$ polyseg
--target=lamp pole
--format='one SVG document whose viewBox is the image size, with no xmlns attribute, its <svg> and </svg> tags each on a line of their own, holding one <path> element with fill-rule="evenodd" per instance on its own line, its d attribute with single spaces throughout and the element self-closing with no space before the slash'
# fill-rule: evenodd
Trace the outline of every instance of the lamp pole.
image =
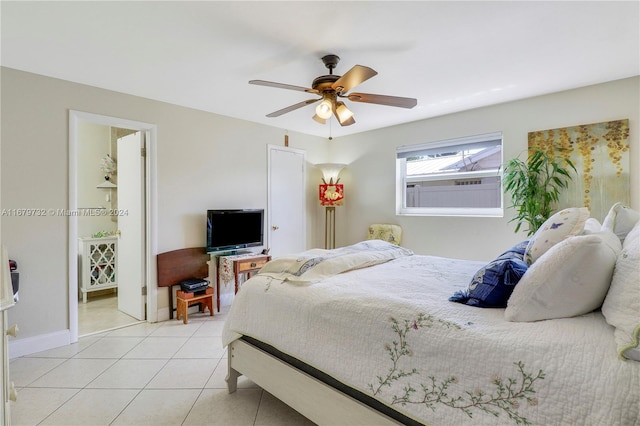
<svg viewBox="0 0 640 426">
<path fill-rule="evenodd" d="M 335 249 L 335 206 L 325 206 L 325 249 Z"/>
</svg>

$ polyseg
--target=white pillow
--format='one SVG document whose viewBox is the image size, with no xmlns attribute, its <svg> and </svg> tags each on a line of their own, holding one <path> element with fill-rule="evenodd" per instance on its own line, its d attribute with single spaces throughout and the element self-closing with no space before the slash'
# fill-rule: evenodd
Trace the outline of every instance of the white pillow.
<svg viewBox="0 0 640 426">
<path fill-rule="evenodd" d="M 584 228 L 582 234 L 584 235 L 596 233 L 600 232 L 602 230 L 602 226 L 598 220 L 594 218 L 588 218 L 584 224 Z"/>
<path fill-rule="evenodd" d="M 640 212 L 635 211 L 619 202 L 613 205 L 602 223 L 602 228 L 612 231 L 620 238 L 621 242 L 624 242 L 626 236 L 640 219 Z"/>
<path fill-rule="evenodd" d="M 602 307 L 602 312 L 607 322 L 615 328 L 614 334 L 619 355 L 625 358 L 640 361 L 640 347 L 639 343 L 640 335 L 640 221 L 626 236 L 621 253 L 618 255 L 610 288 Z"/>
<path fill-rule="evenodd" d="M 525 252 L 524 259 L 530 266 L 547 251 L 556 244 L 571 236 L 577 235 L 583 232 L 585 223 L 589 217 L 589 210 L 584 206 L 579 208 L 567 208 L 556 213 L 546 220 L 535 233 L 530 240 Z"/>
<path fill-rule="evenodd" d="M 568 238 L 554 246 L 545 253 L 530 267 L 514 289 L 508 301 L 504 316 L 507 320 L 521 322 L 577 316 L 590 312 L 601 306 L 609 288 L 617 256 L 621 249 L 620 241 L 610 230 L 593 234 L 574 236 Z"/>
</svg>

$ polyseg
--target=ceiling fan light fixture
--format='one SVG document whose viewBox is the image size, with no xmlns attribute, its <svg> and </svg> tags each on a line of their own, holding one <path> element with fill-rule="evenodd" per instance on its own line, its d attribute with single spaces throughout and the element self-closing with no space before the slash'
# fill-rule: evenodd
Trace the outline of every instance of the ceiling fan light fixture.
<svg viewBox="0 0 640 426">
<path fill-rule="evenodd" d="M 336 108 L 335 112 L 336 116 L 341 123 L 346 121 L 353 117 L 353 112 L 348 109 L 344 103 L 344 102 L 340 101 L 336 103 Z"/>
<path fill-rule="evenodd" d="M 355 123 L 355 121 L 353 117 L 351 117 L 347 119 L 339 122 L 341 126 L 347 126 L 351 125 Z"/>
<path fill-rule="evenodd" d="M 325 120 L 331 117 L 332 113 L 332 104 L 331 100 L 327 97 L 325 96 L 321 103 L 316 107 L 316 115 L 320 118 L 321 118 Z"/>
<path fill-rule="evenodd" d="M 313 119 L 314 120 L 319 123 L 322 124 L 326 124 L 326 119 L 324 119 L 320 117 L 316 114 L 314 114 Z"/>
</svg>

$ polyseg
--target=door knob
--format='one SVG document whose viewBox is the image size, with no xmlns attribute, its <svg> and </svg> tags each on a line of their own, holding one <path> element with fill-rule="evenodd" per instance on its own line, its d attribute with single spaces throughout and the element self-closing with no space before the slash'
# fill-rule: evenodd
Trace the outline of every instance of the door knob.
<svg viewBox="0 0 640 426">
<path fill-rule="evenodd" d="M 279 227 L 274 225 L 273 227 L 272 225 L 272 230 L 274 230 L 274 231 L 279 229 Z"/>
<path fill-rule="evenodd" d="M 14 382 L 12 380 L 9 385 L 9 400 L 16 402 L 17 400 L 17 393 L 16 391 Z"/>
<path fill-rule="evenodd" d="M 19 330 L 17 324 L 14 324 L 6 330 L 6 334 L 13 337 L 16 337 Z"/>
</svg>

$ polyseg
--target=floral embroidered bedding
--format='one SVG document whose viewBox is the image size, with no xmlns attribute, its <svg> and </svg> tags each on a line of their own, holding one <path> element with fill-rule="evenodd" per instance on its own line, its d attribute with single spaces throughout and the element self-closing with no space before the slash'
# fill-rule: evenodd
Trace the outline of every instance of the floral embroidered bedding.
<svg viewBox="0 0 640 426">
<path fill-rule="evenodd" d="M 313 279 L 297 280 L 279 274 L 286 270 L 288 274 L 306 264 L 308 277 L 323 262 L 340 258 L 333 251 L 315 250 L 271 267 L 244 283 L 232 305 L 223 333 L 224 345 L 245 335 L 266 343 L 388 406 L 419 423 L 439 425 L 496 425 L 519 424 L 556 425 L 640 425 L 640 363 L 619 357 L 613 328 L 598 310 L 572 317 L 528 322 L 506 321 L 504 308 L 485 308 L 449 301 L 451 295 L 465 290 L 486 262 L 470 261 L 412 254 L 409 250 L 393 251 L 388 243 L 372 240 L 355 245 L 344 251 L 358 252 L 358 262 L 328 268 L 336 273 L 320 274 Z"/>
</svg>

